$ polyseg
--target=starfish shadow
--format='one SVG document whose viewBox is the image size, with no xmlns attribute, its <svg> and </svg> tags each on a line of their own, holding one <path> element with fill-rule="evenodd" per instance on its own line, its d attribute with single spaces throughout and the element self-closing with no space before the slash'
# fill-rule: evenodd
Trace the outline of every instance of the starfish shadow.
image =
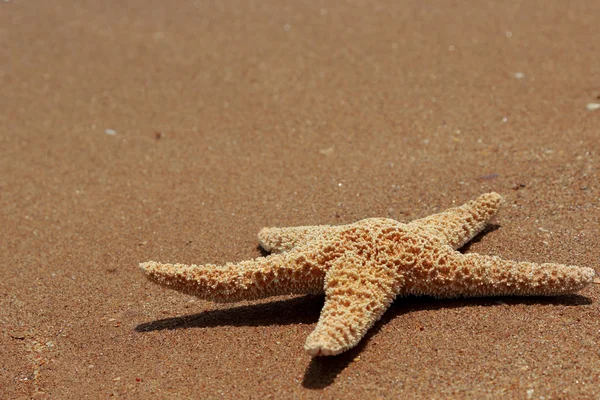
<svg viewBox="0 0 600 400">
<path fill-rule="evenodd" d="M 383 316 L 367 333 L 357 346 L 339 355 L 331 357 L 314 357 L 307 367 L 302 384 L 304 388 L 316 390 L 323 389 L 334 383 L 340 373 L 344 371 L 368 344 L 371 338 L 377 335 L 381 328 L 399 315 L 426 310 L 436 310 L 445 308 L 486 307 L 523 304 L 528 305 L 552 305 L 573 306 L 588 305 L 592 303 L 589 298 L 576 294 L 550 297 L 539 296 L 527 297 L 497 297 L 475 298 L 440 299 L 427 296 L 411 296 L 399 299 L 400 301 L 393 303 Z"/>
<path fill-rule="evenodd" d="M 311 324 L 317 321 L 324 302 L 324 296 L 308 295 L 293 298 L 233 307 L 225 309 L 214 310 L 188 315 L 162 319 L 140 324 L 134 329 L 139 332 L 144 332 L 193 328 L 201 328 L 221 326 L 257 326 L 303 324 Z M 299 308 L 303 312 L 298 312 Z"/>
<path fill-rule="evenodd" d="M 488 224 L 484 229 L 458 250 L 462 253 L 467 252 L 474 243 L 478 243 L 479 242 L 488 234 L 497 230 L 501 228 L 501 225 L 495 224 Z"/>
<path fill-rule="evenodd" d="M 553 297 L 503 297 L 444 299 L 437 299 L 426 296 L 410 296 L 393 303 L 384 315 L 367 333 L 357 346 L 337 356 L 312 358 L 305 372 L 302 384 L 307 389 L 318 390 L 330 386 L 363 350 L 374 336 L 389 322 L 400 315 L 419 311 L 452 308 L 510 305 L 522 304 L 531 305 L 552 305 L 575 306 L 591 304 L 592 300 L 580 295 L 565 295 Z M 306 324 L 313 324 L 317 321 L 324 302 L 324 296 L 307 295 L 293 298 L 208 311 L 177 317 L 167 318 L 140 324 L 134 329 L 139 332 L 225 326 L 256 326 Z"/>
<path fill-rule="evenodd" d="M 260 257 L 266 257 L 272 254 L 271 252 L 265 250 L 261 245 L 257 245 L 256 249 L 257 249 L 260 254 Z"/>
</svg>

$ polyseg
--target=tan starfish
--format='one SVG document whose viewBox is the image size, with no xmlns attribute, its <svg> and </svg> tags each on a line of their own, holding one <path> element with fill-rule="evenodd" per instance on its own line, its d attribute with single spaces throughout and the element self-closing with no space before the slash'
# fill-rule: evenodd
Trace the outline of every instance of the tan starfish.
<svg viewBox="0 0 600 400">
<path fill-rule="evenodd" d="M 161 285 L 208 300 L 226 302 L 291 294 L 325 294 L 325 303 L 316 327 L 306 340 L 305 349 L 311 356 L 339 354 L 355 346 L 398 296 L 413 295 L 430 295 L 440 298 L 515 295 L 554 295 L 575 292 L 592 282 L 595 271 L 589 268 L 556 264 L 539 264 L 503 260 L 497 257 L 474 254 L 462 254 L 456 250 L 480 233 L 501 205 L 501 195 L 489 192 L 461 206 L 406 224 L 390 219 L 372 218 L 341 226 L 311 226 L 284 228 L 263 228 L 258 235 L 261 246 L 274 254 L 265 257 L 219 266 L 207 264 L 203 266 L 149 262 L 139 264 L 149 279 Z"/>
</svg>

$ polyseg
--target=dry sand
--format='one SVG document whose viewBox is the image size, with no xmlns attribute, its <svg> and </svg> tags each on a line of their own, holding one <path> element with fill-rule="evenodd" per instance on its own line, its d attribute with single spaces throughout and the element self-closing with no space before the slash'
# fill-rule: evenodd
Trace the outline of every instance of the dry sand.
<svg viewBox="0 0 600 400">
<path fill-rule="evenodd" d="M 498 298 L 461 300 L 399 299 L 358 348 L 336 358 L 311 359 L 301 347 L 317 321 L 323 298 L 280 298 L 252 303 L 217 305 L 159 288 L 144 279 L 136 264 L 149 260 L 188 263 L 221 263 L 260 256 L 255 233 L 263 226 L 349 223 L 372 215 L 410 221 L 495 189 L 508 199 L 493 228 L 465 250 L 520 260 L 557 262 L 599 268 L 600 206 L 600 110 L 587 104 L 600 103 L 600 1 L 516 1 L 438 2 L 402 1 L 263 2 L 61 1 L 5 0 L 0 3 L 0 363 L 0 392 L 3 398 L 251 398 L 544 398 L 585 399 L 600 398 L 600 285 L 592 285 L 578 295 L 554 298 Z"/>
</svg>

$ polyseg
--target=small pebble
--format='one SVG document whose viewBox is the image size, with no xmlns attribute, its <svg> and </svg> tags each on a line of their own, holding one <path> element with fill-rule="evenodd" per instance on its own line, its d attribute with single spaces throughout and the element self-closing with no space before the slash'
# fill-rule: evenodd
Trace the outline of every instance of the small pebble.
<svg viewBox="0 0 600 400">
<path fill-rule="evenodd" d="M 111 129 L 105 129 L 105 134 L 110 135 L 116 135 L 117 132 L 115 130 Z"/>
<path fill-rule="evenodd" d="M 14 331 L 10 333 L 10 336 L 14 339 L 21 340 L 25 339 L 25 334 L 21 331 Z"/>
<path fill-rule="evenodd" d="M 600 109 L 600 103 L 588 103 L 586 107 L 589 110 L 596 110 Z"/>
<path fill-rule="evenodd" d="M 331 155 L 334 151 L 335 150 L 335 146 L 332 146 L 327 148 L 319 150 L 319 152 L 323 155 L 327 156 Z"/>
</svg>

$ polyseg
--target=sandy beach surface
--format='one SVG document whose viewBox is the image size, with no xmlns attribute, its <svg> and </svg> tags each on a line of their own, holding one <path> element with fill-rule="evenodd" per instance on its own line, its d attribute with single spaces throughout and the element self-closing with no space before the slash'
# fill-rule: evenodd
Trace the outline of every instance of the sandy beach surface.
<svg viewBox="0 0 600 400">
<path fill-rule="evenodd" d="M 409 221 L 462 203 L 490 190 L 500 192 L 507 201 L 491 228 L 463 250 L 517 260 L 564 263 L 600 269 L 600 168 L 600 1 L 314 1 L 56 1 L 3 0 L 0 7 L 0 395 L 5 399 L 145 398 L 211 398 L 600 399 L 600 285 L 591 285 L 575 296 L 438 300 L 426 297 L 399 298 L 356 349 L 335 357 L 313 359 L 302 350 L 305 338 L 315 328 L 323 297 L 285 297 L 230 304 L 214 304 L 158 287 L 144 278 L 137 264 L 148 260 L 201 264 L 243 260 L 260 256 L 256 234 L 261 227 L 348 223 L 374 216 Z"/>
</svg>

